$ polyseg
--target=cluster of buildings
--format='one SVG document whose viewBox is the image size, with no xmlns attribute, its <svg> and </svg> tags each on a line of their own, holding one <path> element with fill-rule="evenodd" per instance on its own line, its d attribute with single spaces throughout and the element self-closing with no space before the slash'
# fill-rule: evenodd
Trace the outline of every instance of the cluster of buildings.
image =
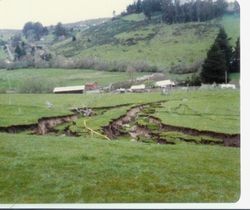
<svg viewBox="0 0 250 210">
<path fill-rule="evenodd" d="M 58 94 L 73 94 L 92 93 L 100 93 L 102 90 L 102 88 L 98 86 L 99 85 L 95 82 L 91 83 L 86 83 L 85 85 L 77 86 L 58 87 L 54 88 L 53 93 Z M 129 89 L 121 88 L 120 88 L 114 91 L 117 93 L 122 93 L 129 92 L 140 93 L 149 91 L 146 86 L 145 84 L 141 84 L 137 85 L 132 85 Z M 169 90 L 175 86 L 176 85 L 175 82 L 174 82 L 170 80 L 161 80 L 163 81 L 159 81 L 155 82 L 154 87 L 157 88 L 168 90 Z"/>
</svg>

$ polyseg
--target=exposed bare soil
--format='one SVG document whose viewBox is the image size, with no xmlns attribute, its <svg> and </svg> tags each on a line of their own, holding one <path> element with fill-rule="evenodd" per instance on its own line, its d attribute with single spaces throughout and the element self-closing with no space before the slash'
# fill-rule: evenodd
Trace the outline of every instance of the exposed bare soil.
<svg viewBox="0 0 250 210">
<path fill-rule="evenodd" d="M 129 134 L 133 138 L 143 137 L 155 139 L 158 143 L 165 144 L 173 144 L 173 142 L 168 142 L 167 140 L 163 140 L 159 135 L 161 132 L 172 131 L 181 133 L 193 136 L 205 136 L 219 139 L 223 140 L 223 145 L 233 147 L 240 147 L 240 134 L 229 134 L 221 133 L 210 131 L 202 131 L 195 129 L 189 128 L 170 125 L 165 124 L 161 122 L 161 120 L 155 117 L 148 115 L 147 117 L 150 124 L 153 124 L 159 127 L 158 134 L 152 131 L 148 126 L 144 126 L 136 124 L 128 131 L 124 131 L 124 126 L 134 122 L 140 112 L 145 108 L 150 106 L 150 104 L 145 105 L 140 105 L 132 108 L 124 115 L 116 119 L 109 123 L 109 125 L 103 127 L 103 131 L 109 138 L 114 139 L 121 135 L 125 135 Z M 207 144 L 216 143 L 204 139 L 200 142 L 203 144 Z M 219 140 L 216 144 L 220 144 Z"/>
<path fill-rule="evenodd" d="M 46 134 L 52 129 L 56 126 L 64 123 L 71 122 L 77 119 L 79 115 L 75 114 L 71 114 L 73 115 L 60 116 L 52 117 L 47 117 L 38 119 L 38 122 L 34 124 L 22 125 L 13 125 L 6 127 L 0 127 L 0 132 L 15 133 L 19 133 L 27 131 L 29 131 L 35 134 L 41 135 L 45 135 Z"/>
<path fill-rule="evenodd" d="M 209 144 L 213 143 L 220 144 L 222 143 L 225 146 L 236 147 L 240 147 L 240 134 L 228 134 L 209 131 L 201 130 L 177 126 L 169 125 L 162 123 L 160 119 L 147 114 L 147 112 L 154 112 L 154 106 L 160 106 L 161 102 L 162 101 L 158 102 L 138 105 L 131 108 L 123 115 L 116 119 L 114 119 L 106 126 L 102 127 L 102 131 L 107 137 L 111 139 L 115 139 L 123 135 L 130 135 L 133 139 L 144 138 L 152 139 L 158 143 L 163 144 L 175 144 L 172 142 L 162 138 L 160 134 L 163 132 L 171 131 L 193 136 L 205 136 L 222 140 L 222 142 L 212 142 L 203 138 L 201 142 L 203 144 Z M 51 132 L 55 132 L 54 128 L 59 125 L 73 122 L 80 117 L 89 116 L 95 115 L 97 111 L 105 112 L 105 110 L 119 107 L 128 105 L 122 105 L 118 106 L 109 107 L 91 108 L 79 108 L 71 110 L 74 114 L 62 116 L 40 118 L 37 123 L 33 124 L 23 125 L 13 125 L 6 127 L 0 127 L 0 132 L 15 133 L 19 133 L 29 131 L 33 134 L 40 135 L 45 135 Z M 148 119 L 149 124 L 153 125 L 157 127 L 157 132 L 153 131 L 150 126 L 144 125 L 140 125 L 137 121 L 141 114 Z M 71 132 L 68 125 L 64 130 L 65 135 L 72 136 L 77 136 L 77 134 Z"/>
</svg>

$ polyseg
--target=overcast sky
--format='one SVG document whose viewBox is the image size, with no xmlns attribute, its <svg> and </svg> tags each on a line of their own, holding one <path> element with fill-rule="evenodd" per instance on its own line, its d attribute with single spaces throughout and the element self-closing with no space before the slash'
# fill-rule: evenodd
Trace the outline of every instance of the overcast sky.
<svg viewBox="0 0 250 210">
<path fill-rule="evenodd" d="M 52 24 L 54 25 L 59 22 L 66 23 L 76 22 L 78 21 L 102 17 L 112 17 L 113 10 L 115 10 L 117 15 L 118 14 L 125 10 L 126 6 L 134 0 L 0 0 L 0 29 L 21 29 L 27 21 L 38 21 L 47 26 Z"/>
</svg>

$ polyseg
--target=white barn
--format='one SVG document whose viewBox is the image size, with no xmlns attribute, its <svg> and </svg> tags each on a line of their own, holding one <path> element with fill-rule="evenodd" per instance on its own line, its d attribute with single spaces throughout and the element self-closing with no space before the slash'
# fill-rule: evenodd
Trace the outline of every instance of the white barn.
<svg viewBox="0 0 250 210">
<path fill-rule="evenodd" d="M 54 88 L 53 93 L 58 94 L 76 94 L 76 93 L 80 94 L 84 92 L 85 90 L 85 86 L 83 85 L 81 86 L 74 86 L 62 87 L 58 87 Z"/>
<path fill-rule="evenodd" d="M 173 81 L 169 80 L 162 80 L 164 81 L 159 81 L 155 83 L 155 86 L 158 87 L 163 88 L 175 86 L 175 83 Z"/>
<path fill-rule="evenodd" d="M 145 91 L 146 87 L 145 84 L 140 84 L 142 85 L 136 85 L 130 87 L 132 88 L 128 89 L 132 92 L 141 92 Z"/>
</svg>

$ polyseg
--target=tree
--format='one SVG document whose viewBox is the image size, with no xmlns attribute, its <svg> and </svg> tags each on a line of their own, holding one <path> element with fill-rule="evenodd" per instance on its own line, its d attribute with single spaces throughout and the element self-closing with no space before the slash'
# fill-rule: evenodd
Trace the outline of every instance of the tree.
<svg viewBox="0 0 250 210">
<path fill-rule="evenodd" d="M 67 31 L 66 30 L 63 26 L 62 23 L 59 22 L 55 27 L 55 31 L 54 32 L 57 37 L 64 36 L 68 35 L 67 34 Z"/>
<path fill-rule="evenodd" d="M 17 59 L 19 59 L 23 56 L 27 54 L 26 53 L 24 49 L 18 45 L 17 45 L 15 49 L 15 54 Z"/>
<path fill-rule="evenodd" d="M 161 6 L 162 6 L 163 15 L 162 17 L 163 21 L 164 21 L 169 24 L 172 24 L 174 22 L 175 16 L 175 7 L 172 1 L 173 0 L 166 0 L 164 1 L 163 1 Z"/>
<path fill-rule="evenodd" d="M 228 70 L 226 63 L 225 55 L 221 49 L 220 48 L 217 42 L 215 41 L 210 50 L 208 51 L 206 60 L 205 61 L 202 67 L 202 71 L 200 75 L 202 83 L 208 84 L 217 83 L 221 83 L 225 82 L 226 76 L 226 74 Z"/>
<path fill-rule="evenodd" d="M 136 4 L 136 13 L 141 13 L 142 11 L 142 1 L 140 0 L 138 0 Z"/>
<path fill-rule="evenodd" d="M 231 72 L 240 72 L 240 38 L 238 38 L 236 42 L 236 46 L 233 53 L 232 58 L 230 69 Z"/>
<path fill-rule="evenodd" d="M 34 22 L 36 23 L 31 22 L 27 22 L 24 26 L 22 31 L 24 35 L 27 39 L 33 40 L 35 41 L 40 40 L 41 36 L 46 35 L 48 32 L 47 28 L 43 26 L 40 22 Z"/>
<path fill-rule="evenodd" d="M 142 10 L 145 16 L 150 20 L 151 20 L 152 12 L 152 5 L 150 0 L 144 0 L 142 3 Z"/>
<path fill-rule="evenodd" d="M 232 49 L 229 43 L 229 38 L 228 38 L 226 33 L 224 29 L 222 28 L 220 28 L 219 34 L 217 36 L 215 41 L 218 43 L 219 47 L 223 52 L 225 54 L 226 64 L 229 69 L 230 65 L 230 64 L 232 56 Z"/>
<path fill-rule="evenodd" d="M 72 39 L 73 42 L 76 41 L 76 38 L 73 34 Z"/>
<path fill-rule="evenodd" d="M 211 48 L 208 52 L 207 57 L 203 65 L 203 68 L 201 74 L 201 79 L 203 83 L 215 83 L 213 82 L 220 83 L 224 82 L 227 83 L 228 81 L 228 72 L 230 68 L 231 64 L 232 54 L 232 50 L 229 44 L 229 40 L 225 31 L 222 27 L 220 30 L 216 38 L 214 43 Z"/>
</svg>

